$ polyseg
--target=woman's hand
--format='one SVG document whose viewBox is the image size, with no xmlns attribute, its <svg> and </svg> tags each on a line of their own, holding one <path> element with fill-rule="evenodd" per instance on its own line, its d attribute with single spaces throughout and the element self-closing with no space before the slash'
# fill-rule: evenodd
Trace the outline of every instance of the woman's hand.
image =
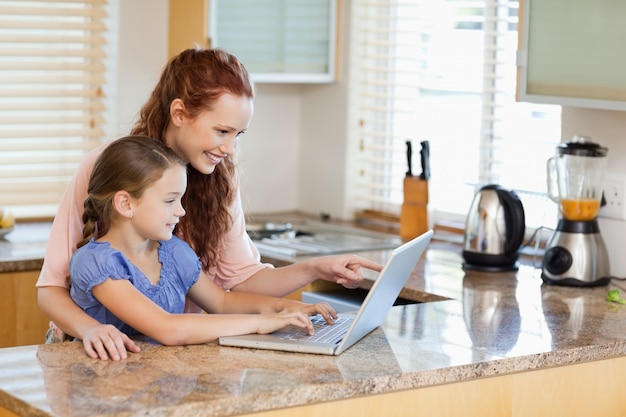
<svg viewBox="0 0 626 417">
<path fill-rule="evenodd" d="M 108 360 L 109 358 L 115 361 L 127 358 L 127 351 L 139 352 L 140 348 L 125 334 L 120 331 L 113 325 L 107 325 L 99 324 L 90 328 L 85 332 L 83 340 L 84 349 L 88 356 L 95 359 Z"/>
<path fill-rule="evenodd" d="M 276 297 L 282 297 L 295 291 L 319 279 L 334 282 L 347 288 L 358 288 L 363 278 L 361 269 L 364 268 L 379 272 L 382 270 L 383 266 L 377 263 L 353 254 L 323 256 L 299 261 L 289 265 L 276 268 L 263 268 L 243 282 L 236 285 L 230 291 L 269 295 Z"/>
<path fill-rule="evenodd" d="M 361 268 L 365 268 L 379 272 L 382 270 L 382 265 L 377 263 L 355 255 L 337 255 L 335 256 L 327 256 L 311 259 L 311 262 L 316 269 L 319 278 L 325 280 L 337 283 L 347 288 L 353 289 L 358 287 L 363 278 Z"/>
</svg>

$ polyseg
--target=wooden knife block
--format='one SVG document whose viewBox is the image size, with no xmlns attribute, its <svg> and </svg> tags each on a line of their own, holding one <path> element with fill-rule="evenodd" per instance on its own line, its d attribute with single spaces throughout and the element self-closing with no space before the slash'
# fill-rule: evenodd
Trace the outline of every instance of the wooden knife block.
<svg viewBox="0 0 626 417">
<path fill-rule="evenodd" d="M 427 210 L 428 200 L 428 181 L 416 176 L 406 176 L 404 180 L 404 201 L 401 208 L 400 221 L 400 237 L 404 240 L 409 240 L 418 236 L 427 231 L 429 227 Z"/>
</svg>

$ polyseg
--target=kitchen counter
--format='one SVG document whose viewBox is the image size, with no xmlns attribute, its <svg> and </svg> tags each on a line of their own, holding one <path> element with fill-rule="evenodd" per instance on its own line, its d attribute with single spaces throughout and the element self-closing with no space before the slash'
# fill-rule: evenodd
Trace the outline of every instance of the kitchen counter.
<svg viewBox="0 0 626 417">
<path fill-rule="evenodd" d="M 226 416 L 261 412 L 259 416 L 338 414 L 403 415 L 419 411 L 429 415 L 559 415 L 613 415 L 624 415 L 626 408 L 621 382 L 626 371 L 626 306 L 604 301 L 608 290 L 624 284 L 615 281 L 607 287 L 587 288 L 558 287 L 541 284 L 540 271 L 530 263 L 523 264 L 518 272 L 492 273 L 462 271 L 460 247 L 434 240 L 408 282 L 402 296 L 424 303 L 393 307 L 384 324 L 338 357 L 221 347 L 215 344 L 168 348 L 141 341 L 142 352 L 116 363 L 87 359 L 79 342 L 0 349 L 0 406 L 20 415 L 57 416 L 205 415 Z M 360 254 L 383 263 L 388 250 Z M 371 273 L 363 285 L 371 285 Z"/>
<path fill-rule="evenodd" d="M 42 265 L 46 246 L 51 227 L 51 222 L 35 222 L 31 223 L 17 223 L 12 231 L 0 238 L 0 273 L 5 272 L 11 272 L 40 270 Z"/>
</svg>

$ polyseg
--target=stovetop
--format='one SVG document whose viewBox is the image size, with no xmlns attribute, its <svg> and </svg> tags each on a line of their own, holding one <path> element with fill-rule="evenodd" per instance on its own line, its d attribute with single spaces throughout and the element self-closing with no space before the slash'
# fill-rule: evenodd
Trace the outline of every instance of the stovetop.
<svg viewBox="0 0 626 417">
<path fill-rule="evenodd" d="M 299 256 L 324 255 L 376 250 L 393 249 L 401 244 L 400 237 L 374 232 L 359 230 L 351 227 L 341 226 L 320 222 L 307 221 L 301 224 L 281 223 L 266 223 L 262 225 L 250 225 L 247 231 L 262 255 L 278 255 L 291 258 Z"/>
</svg>

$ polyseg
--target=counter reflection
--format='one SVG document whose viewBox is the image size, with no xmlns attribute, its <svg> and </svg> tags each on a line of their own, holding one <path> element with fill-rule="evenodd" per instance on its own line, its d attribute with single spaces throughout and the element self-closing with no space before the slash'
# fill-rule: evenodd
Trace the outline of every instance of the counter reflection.
<svg viewBox="0 0 626 417">
<path fill-rule="evenodd" d="M 496 275 L 469 271 L 460 279 L 462 288 L 460 299 L 394 307 L 385 324 L 385 328 L 392 347 L 403 370 L 430 369 L 514 357 L 550 351 L 552 345 L 551 333 L 542 308 L 542 282 L 540 278 L 518 280 L 518 275 L 514 272 Z M 411 345 L 401 342 L 405 339 L 412 339 Z M 521 269 L 530 268 L 521 265 Z"/>
</svg>

